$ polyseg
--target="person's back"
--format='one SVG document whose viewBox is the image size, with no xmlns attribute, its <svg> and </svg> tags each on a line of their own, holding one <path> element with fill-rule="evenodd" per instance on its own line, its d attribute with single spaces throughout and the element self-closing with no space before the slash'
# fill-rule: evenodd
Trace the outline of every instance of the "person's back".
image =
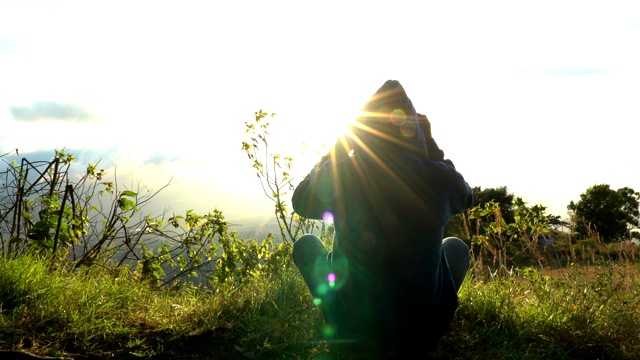
<svg viewBox="0 0 640 360">
<path fill-rule="evenodd" d="M 298 214 L 311 218 L 321 218 L 326 211 L 333 213 L 335 228 L 333 251 L 327 259 L 330 288 L 323 288 L 322 277 L 314 279 L 305 268 L 307 245 L 295 243 L 294 257 L 314 297 L 322 301 L 321 307 L 328 323 L 335 327 L 337 338 L 364 341 L 382 348 L 403 348 L 413 345 L 423 346 L 430 342 L 434 344 L 447 329 L 457 306 L 457 288 L 450 274 L 442 249 L 443 227 L 449 219 L 471 205 L 471 190 L 449 161 L 430 158 L 427 140 L 417 122 L 418 116 L 400 84 L 394 81 L 387 81 L 364 108 L 365 113 L 350 129 L 345 149 L 341 141 L 295 189 L 292 206 Z M 307 236 L 302 242 L 316 241 Z M 348 150 L 353 150 L 353 156 L 346 155 Z"/>
</svg>

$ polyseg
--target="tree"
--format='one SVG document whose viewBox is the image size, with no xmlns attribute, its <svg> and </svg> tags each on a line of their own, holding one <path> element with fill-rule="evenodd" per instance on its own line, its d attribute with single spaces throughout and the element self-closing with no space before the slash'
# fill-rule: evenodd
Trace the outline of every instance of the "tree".
<svg viewBox="0 0 640 360">
<path fill-rule="evenodd" d="M 508 223 L 514 223 L 514 212 L 513 208 L 514 194 L 509 192 L 506 186 L 495 188 L 487 188 L 483 190 L 479 187 L 473 187 L 473 207 L 479 207 L 483 208 L 488 203 L 492 201 L 498 204 L 500 209 L 502 218 Z"/>
<path fill-rule="evenodd" d="M 576 233 L 583 238 L 589 237 L 594 231 L 603 242 L 613 242 L 630 237 L 630 230 L 639 226 L 640 222 L 639 212 L 640 204 L 640 194 L 629 187 L 624 187 L 617 190 L 612 190 L 608 184 L 600 184 L 589 187 L 581 196 L 578 202 L 571 201 L 567 208 L 576 215 Z"/>
<path fill-rule="evenodd" d="M 547 215 L 548 222 L 548 226 L 553 228 L 556 229 L 563 227 L 569 227 L 570 223 L 566 220 L 562 220 L 560 216 L 558 215 L 548 214 L 550 215 Z"/>
</svg>

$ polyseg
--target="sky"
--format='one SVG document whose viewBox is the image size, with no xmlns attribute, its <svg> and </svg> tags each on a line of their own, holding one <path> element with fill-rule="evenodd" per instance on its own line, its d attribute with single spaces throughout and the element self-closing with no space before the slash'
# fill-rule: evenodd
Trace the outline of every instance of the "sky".
<svg viewBox="0 0 640 360">
<path fill-rule="evenodd" d="M 313 150 L 333 140 L 356 115 L 369 97 L 389 78 L 401 82 L 418 111 L 430 117 L 434 138 L 473 188 L 505 187 L 530 205 L 543 204 L 551 214 L 567 217 L 566 206 L 595 184 L 608 184 L 614 189 L 630 187 L 640 192 L 638 133 L 640 105 L 640 1 L 463 1 L 453 2 L 419 1 L 124 1 L 0 0 L 0 154 L 13 153 L 3 158 L 51 158 L 55 148 L 73 152 L 79 165 L 98 162 L 122 184 L 142 183 L 152 191 L 172 182 L 155 200 L 158 206 L 182 213 L 190 208 L 203 214 L 217 208 L 229 219 L 272 215 L 273 208 L 240 144 L 246 139 L 245 124 L 259 110 L 278 113 L 271 121 L 271 150 L 294 157 L 294 185 L 301 180 L 319 157 Z"/>
</svg>

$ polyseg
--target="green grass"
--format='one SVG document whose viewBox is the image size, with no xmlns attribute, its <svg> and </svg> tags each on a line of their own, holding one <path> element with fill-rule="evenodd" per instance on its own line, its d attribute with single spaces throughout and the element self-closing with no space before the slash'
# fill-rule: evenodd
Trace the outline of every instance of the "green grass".
<svg viewBox="0 0 640 360">
<path fill-rule="evenodd" d="M 537 271 L 533 269 L 523 269 L 513 276 L 503 278 L 469 279 L 461 291 L 461 304 L 450 333 L 443 341 L 439 350 L 441 358 L 446 358 L 446 354 L 456 354 L 451 358 L 470 359 L 631 359 L 640 358 L 640 319 L 639 268 L 637 264 L 624 265 L 610 263 L 606 265 L 565 269 Z"/>
<path fill-rule="evenodd" d="M 96 270 L 77 272 L 61 269 L 49 271 L 46 261 L 27 256 L 14 260 L 0 259 L 0 350 L 25 350 L 33 353 L 54 355 L 77 354 L 108 358 L 134 355 L 145 356 L 170 352 L 197 351 L 223 353 L 230 358 L 244 356 L 254 357 L 270 353 L 286 354 L 306 347 L 307 340 L 313 336 L 313 331 L 322 322 L 319 313 L 308 300 L 305 286 L 292 270 L 270 279 L 255 279 L 236 289 L 214 292 L 187 287 L 177 291 L 154 288 L 136 280 L 124 270 L 115 274 Z"/>
<path fill-rule="evenodd" d="M 254 279 L 235 289 L 221 289 L 216 292 L 188 287 L 179 290 L 157 289 L 140 282 L 124 270 L 114 273 L 105 270 L 75 271 L 60 269 L 51 270 L 46 261 L 29 256 L 12 260 L 0 258 L 0 350 L 23 350 L 42 355 L 62 355 L 101 359 L 147 358 L 236 359 L 256 358 L 281 359 L 376 359 L 392 357 L 391 354 L 367 354 L 329 347 L 321 341 L 322 320 L 319 311 L 313 305 L 304 284 L 295 269 L 289 269 L 274 277 Z M 470 274 L 460 293 L 460 306 L 450 330 L 429 359 L 640 359 L 640 267 L 636 264 L 607 263 L 600 266 L 578 267 L 556 270 L 521 270 L 509 277 L 475 277 Z"/>
</svg>

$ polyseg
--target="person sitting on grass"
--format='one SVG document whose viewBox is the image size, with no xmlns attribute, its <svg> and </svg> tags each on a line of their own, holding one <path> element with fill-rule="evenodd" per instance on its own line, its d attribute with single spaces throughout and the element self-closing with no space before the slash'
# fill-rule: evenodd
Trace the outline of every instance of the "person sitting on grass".
<svg viewBox="0 0 640 360">
<path fill-rule="evenodd" d="M 426 116 L 417 113 L 401 84 L 389 79 L 366 103 L 361 114 L 294 190 L 292 201 L 294 211 L 301 216 L 312 219 L 332 218 L 335 228 L 331 252 L 316 235 L 305 234 L 294 242 L 293 258 L 314 300 L 321 310 L 326 323 L 325 336 L 333 342 L 352 343 L 379 350 L 432 349 L 448 329 L 458 305 L 458 291 L 466 275 L 470 262 L 469 248 L 461 239 L 453 237 L 443 239 L 444 225 L 454 216 L 468 209 L 472 203 L 472 190 L 450 160 L 444 160 L 444 154 L 431 135 L 430 124 Z"/>
</svg>

